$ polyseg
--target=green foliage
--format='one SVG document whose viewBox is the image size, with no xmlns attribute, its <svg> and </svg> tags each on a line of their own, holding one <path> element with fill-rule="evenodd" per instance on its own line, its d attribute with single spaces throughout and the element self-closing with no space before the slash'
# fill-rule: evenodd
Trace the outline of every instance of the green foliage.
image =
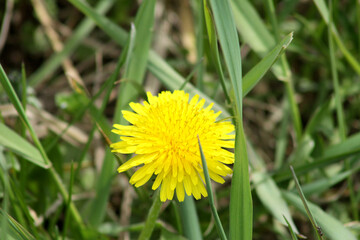
<svg viewBox="0 0 360 240">
<path fill-rule="evenodd" d="M 237 0 L 158 1 L 152 0 L 137 1 L 123 0 L 88 1 L 72 0 L 65 2 L 32 0 L 28 1 L 6 1 L 12 8 L 2 8 L 0 41 L 5 40 L 5 46 L 0 48 L 0 239 L 114 239 L 123 238 L 138 239 L 300 239 L 304 237 L 322 239 L 359 239 L 359 204 L 360 110 L 360 33 L 360 3 L 318 0 L 310 1 L 259 1 Z M 202 158 L 207 191 L 211 197 L 197 201 L 187 195 L 184 202 L 159 203 L 158 192 L 151 191 L 151 183 L 135 189 L 127 182 L 134 170 L 119 175 L 115 169 L 130 156 L 112 154 L 107 144 L 120 140 L 111 133 L 113 123 L 127 124 L 120 111 L 127 110 L 129 102 L 142 102 L 146 97 L 146 91 L 157 91 L 182 89 L 192 96 L 197 94 L 209 104 L 214 102 L 213 111 L 222 111 L 217 121 L 233 121 L 236 127 L 234 174 L 222 185 L 209 183 L 204 154 Z M 41 25 L 35 13 L 42 3 L 50 28 Z M 64 47 L 55 50 L 51 33 L 56 35 Z M 71 66 L 82 79 L 72 79 Z M 81 89 L 67 83 L 81 81 Z M 290 165 L 294 167 L 295 177 L 291 174 Z"/>
</svg>

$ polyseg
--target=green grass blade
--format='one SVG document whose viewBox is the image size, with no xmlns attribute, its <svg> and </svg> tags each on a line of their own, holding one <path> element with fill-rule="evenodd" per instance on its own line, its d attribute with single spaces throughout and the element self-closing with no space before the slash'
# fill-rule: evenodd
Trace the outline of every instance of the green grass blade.
<svg viewBox="0 0 360 240">
<path fill-rule="evenodd" d="M 142 230 L 138 239 L 141 240 L 145 240 L 150 239 L 152 233 L 154 229 L 156 221 L 159 215 L 161 208 L 162 204 L 160 200 L 160 189 L 158 189 L 153 196 L 153 202 L 148 214 L 143 230 Z"/>
<path fill-rule="evenodd" d="M 282 102 L 282 109 L 283 115 L 276 138 L 276 144 L 274 160 L 274 169 L 280 169 L 283 164 L 285 158 L 286 150 L 288 143 L 288 138 L 287 140 L 289 123 L 290 122 L 289 117 L 290 117 L 288 103 L 285 99 Z"/>
<path fill-rule="evenodd" d="M 211 0 L 211 7 L 215 21 L 216 29 L 231 82 L 235 97 L 234 106 L 236 121 L 235 157 L 234 169 L 231 188 L 230 209 L 230 237 L 233 239 L 241 239 L 248 240 L 252 239 L 252 223 L 253 219 L 252 204 L 252 199 L 249 179 L 247 151 L 246 150 L 246 142 L 243 130 L 242 115 L 242 82 L 241 59 L 240 49 L 238 37 L 230 6 L 229 1 L 223 1 Z"/>
<path fill-rule="evenodd" d="M 335 94 L 335 102 L 337 119 L 339 127 L 340 136 L 342 141 L 346 139 L 346 125 L 344 117 L 344 113 L 342 105 L 342 98 L 340 92 L 340 88 L 337 71 L 337 67 L 335 54 L 335 50 L 333 41 L 333 37 L 331 32 L 332 20 L 332 5 L 331 0 L 330 1 L 329 21 L 328 32 L 329 50 L 330 54 L 331 72 L 333 83 L 334 90 Z"/>
<path fill-rule="evenodd" d="M 345 228 L 341 222 L 334 217 L 324 212 L 321 208 L 310 202 L 308 202 L 308 206 L 312 213 L 315 217 L 323 233 L 328 239 L 335 240 L 343 239 L 350 240 L 355 240 L 357 239 L 352 232 Z M 304 214 L 307 214 L 300 198 L 295 194 L 288 191 L 282 191 L 282 194 L 285 199 L 295 207 Z"/>
<path fill-rule="evenodd" d="M 69 197 L 67 202 L 66 205 L 65 219 L 64 223 L 63 234 L 62 236 L 63 240 L 67 239 L 66 238 L 66 234 L 68 229 L 69 223 L 69 213 L 71 201 L 73 189 L 74 181 L 74 176 L 75 178 L 74 171 L 74 163 L 72 162 L 71 161 L 70 179 L 68 195 Z"/>
<path fill-rule="evenodd" d="M 15 132 L 2 123 L 0 121 L 0 145 L 2 145 L 21 156 L 25 159 L 38 166 L 44 168 L 49 168 L 49 165 L 44 162 L 44 160 L 41 155 L 37 148 L 36 148 L 31 144 L 20 136 Z"/>
<path fill-rule="evenodd" d="M 293 240 L 297 240 L 298 238 L 297 239 L 296 235 L 293 230 L 291 226 L 285 216 L 284 215 L 284 220 L 285 220 L 288 226 L 292 239 Z"/>
<path fill-rule="evenodd" d="M 317 224 L 315 219 L 312 214 L 311 211 L 308 206 L 307 201 L 303 193 L 299 182 L 292 166 L 290 166 L 291 171 L 294 179 L 295 181 L 295 185 L 297 189 L 301 199 L 307 215 L 316 233 L 317 238 L 320 240 L 322 239 L 322 235 L 321 230 Z"/>
<path fill-rule="evenodd" d="M 200 226 L 200 222 L 197 213 L 196 208 L 193 197 L 185 194 L 185 198 L 183 202 L 179 203 L 180 214 L 184 233 L 185 237 L 189 239 L 194 239 L 199 240 L 203 239 Z"/>
<path fill-rule="evenodd" d="M 221 63 L 220 58 L 218 44 L 218 39 L 216 34 L 215 25 L 212 17 L 211 12 L 207 3 L 207 0 L 203 0 L 204 15 L 207 32 L 209 43 L 211 53 L 210 56 L 215 65 L 216 71 L 220 79 L 220 82 L 225 96 L 228 103 L 231 103 L 231 99 L 226 86 L 226 82 Z"/>
<path fill-rule="evenodd" d="M 256 153 L 252 145 L 248 142 L 248 152 L 251 165 L 253 173 L 252 175 L 255 191 L 261 202 L 270 213 L 280 222 L 286 226 L 283 216 L 289 219 L 290 224 L 296 233 L 298 233 L 298 231 L 291 216 L 290 211 L 285 201 L 281 195 L 281 191 L 275 182 L 267 172 L 266 165 L 265 161 Z"/>
<path fill-rule="evenodd" d="M 2 210 L 0 210 L 0 217 L 1 221 L 7 221 L 9 225 L 9 231 L 5 239 L 24 240 L 35 240 L 35 238 L 21 225 L 14 219 Z M 2 232 L 3 229 L 0 230 Z"/>
<path fill-rule="evenodd" d="M 262 57 L 275 46 L 275 39 L 280 36 L 275 37 L 272 36 L 263 22 L 259 15 L 249 1 L 245 0 L 233 0 L 232 3 L 235 18 L 238 29 L 246 43 L 260 56 Z M 278 79 L 284 82 L 286 95 L 289 103 L 289 107 L 293 122 L 297 140 L 300 141 L 302 134 L 302 124 L 298 107 L 295 98 L 292 75 L 287 61 L 285 55 L 281 56 L 281 61 L 275 63 L 272 67 L 272 71 Z M 277 26 L 274 27 L 276 30 Z"/>
<path fill-rule="evenodd" d="M 261 61 L 250 70 L 243 78 L 243 97 L 245 97 L 260 80 L 265 74 L 273 65 L 278 59 L 289 45 L 291 42 L 293 38 L 293 33 L 291 33 L 284 37 L 268 54 L 263 57 Z"/>
<path fill-rule="evenodd" d="M 95 25 L 91 19 L 84 19 L 78 26 L 74 31 L 69 39 L 65 42 L 63 50 L 57 53 L 55 53 L 41 66 L 30 76 L 28 80 L 30 86 L 36 86 L 44 80 L 58 68 L 61 64 L 63 60 L 71 54 L 72 54 L 75 49 L 79 46 L 84 38 L 89 35 L 90 32 L 94 29 Z M 95 11 L 100 14 L 103 14 L 109 10 L 113 4 L 115 0 L 107 0 L 105 1 L 100 1 L 95 8 Z"/>
<path fill-rule="evenodd" d="M 202 0 L 198 0 L 193 3 L 196 5 L 195 10 L 196 10 L 194 14 L 196 18 L 196 44 L 197 62 L 201 63 L 199 64 L 193 69 L 197 69 L 197 76 L 196 85 L 199 90 L 202 91 L 204 90 L 204 82 L 203 78 L 204 74 L 204 67 L 202 59 L 204 54 L 204 36 L 205 32 L 204 21 L 204 11 L 203 7 Z"/>
<path fill-rule="evenodd" d="M 209 202 L 213 216 L 215 220 L 216 227 L 219 235 L 222 240 L 226 240 L 227 238 L 224 229 L 223 229 L 221 221 L 217 212 L 214 200 L 213 192 L 212 191 L 211 182 L 207 166 L 207 164 L 201 145 L 200 140 L 198 135 L 199 148 L 201 157 L 201 158 L 204 174 L 206 184 L 206 188 L 208 193 Z"/>
</svg>

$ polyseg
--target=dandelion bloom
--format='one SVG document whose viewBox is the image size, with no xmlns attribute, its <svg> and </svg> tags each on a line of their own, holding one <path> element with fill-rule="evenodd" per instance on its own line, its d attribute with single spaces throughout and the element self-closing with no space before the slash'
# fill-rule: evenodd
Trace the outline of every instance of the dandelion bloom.
<svg viewBox="0 0 360 240">
<path fill-rule="evenodd" d="M 199 137 L 207 163 L 209 174 L 213 180 L 220 183 L 225 182 L 222 177 L 233 171 L 226 165 L 234 163 L 234 154 L 225 149 L 234 147 L 234 126 L 229 122 L 224 121 L 216 122 L 216 118 L 222 113 L 211 110 L 213 103 L 203 109 L 205 99 L 200 100 L 197 94 L 189 102 L 189 94 L 178 90 L 172 93 L 168 91 L 161 92 L 157 97 L 147 92 L 148 101 L 142 104 L 131 102 L 130 107 L 136 112 L 122 111 L 124 118 L 133 125 L 126 125 L 114 124 L 113 132 L 121 136 L 121 141 L 111 145 L 112 151 L 124 154 L 136 154 L 118 168 L 118 172 L 123 172 L 133 167 L 143 165 L 130 177 L 130 183 L 138 187 L 146 183 L 155 173 L 156 177 L 151 189 L 156 190 L 161 184 L 160 197 L 161 201 L 172 200 L 175 190 L 179 201 L 184 201 L 185 194 L 192 195 L 197 199 L 208 196 L 204 184 L 204 177 L 197 136 Z"/>
</svg>

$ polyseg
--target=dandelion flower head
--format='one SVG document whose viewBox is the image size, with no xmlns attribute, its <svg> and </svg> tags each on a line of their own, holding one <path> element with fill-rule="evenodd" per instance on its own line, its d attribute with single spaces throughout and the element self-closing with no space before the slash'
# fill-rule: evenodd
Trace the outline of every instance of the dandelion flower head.
<svg viewBox="0 0 360 240">
<path fill-rule="evenodd" d="M 144 101 L 143 104 L 131 102 L 130 107 L 135 111 L 122 111 L 123 116 L 131 125 L 124 125 L 114 124 L 113 132 L 120 135 L 120 141 L 111 145 L 112 151 L 124 154 L 135 154 L 132 158 L 118 168 L 118 172 L 123 172 L 135 166 L 142 166 L 130 177 L 130 183 L 138 187 L 144 185 L 154 175 L 156 176 L 152 186 L 153 191 L 161 185 L 160 196 L 161 201 L 172 200 L 175 192 L 179 201 L 184 201 L 185 194 L 192 195 L 197 199 L 208 196 L 204 184 L 204 177 L 198 142 L 198 135 L 200 140 L 206 160 L 210 177 L 216 182 L 223 183 L 223 177 L 233 172 L 226 164 L 234 163 L 234 154 L 225 148 L 234 148 L 234 126 L 228 121 L 215 121 L 221 112 L 214 113 L 212 109 L 213 103 L 204 109 L 205 99 L 200 100 L 197 94 L 189 102 L 189 95 L 183 91 L 177 90 L 172 93 L 168 91 L 161 92 L 157 97 L 147 92 L 148 101 Z"/>
</svg>

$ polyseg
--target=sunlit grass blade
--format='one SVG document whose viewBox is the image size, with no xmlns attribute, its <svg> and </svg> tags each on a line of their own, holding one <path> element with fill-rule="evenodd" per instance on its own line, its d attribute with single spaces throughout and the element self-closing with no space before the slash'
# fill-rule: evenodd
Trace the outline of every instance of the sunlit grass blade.
<svg viewBox="0 0 360 240">
<path fill-rule="evenodd" d="M 304 194 L 303 193 L 299 182 L 292 166 L 290 166 L 291 171 L 294 179 L 295 181 L 295 185 L 297 189 L 301 199 L 307 215 L 312 225 L 318 239 L 321 240 L 322 238 L 322 234 L 321 229 L 317 224 L 317 223 L 310 210 L 308 206 L 307 201 Z"/>
<path fill-rule="evenodd" d="M 74 163 L 72 162 L 71 161 L 70 179 L 68 195 L 69 196 L 68 200 L 66 204 L 65 218 L 63 232 L 62 236 L 64 240 L 65 239 L 69 224 L 69 213 L 70 205 L 72 197 L 73 188 L 74 182 Z"/>
<path fill-rule="evenodd" d="M 237 27 L 243 39 L 259 56 L 263 57 L 276 44 L 274 39 L 280 39 L 280 36 L 274 37 L 271 35 L 266 26 L 253 6 L 250 1 L 244 0 L 232 0 L 232 4 Z M 293 85 L 293 80 L 290 68 L 285 56 L 286 55 L 281 55 L 281 61 L 275 63 L 271 69 L 275 76 L 285 84 L 285 95 L 289 103 L 289 107 L 293 122 L 297 141 L 300 141 L 302 134 L 302 124 L 300 116 L 300 112 L 295 99 L 295 93 Z M 273 26 L 274 29 L 277 29 L 277 26 Z"/>
<path fill-rule="evenodd" d="M 78 26 L 74 31 L 69 39 L 65 42 L 63 50 L 57 53 L 55 53 L 41 66 L 30 76 L 28 80 L 30 86 L 36 86 L 44 80 L 61 65 L 62 61 L 74 51 L 75 49 L 82 41 L 92 30 L 96 26 L 91 19 L 84 19 Z M 107 0 L 105 1 L 100 1 L 94 9 L 100 14 L 102 14 L 106 12 L 110 9 L 114 2 L 114 0 Z"/>
<path fill-rule="evenodd" d="M 289 45 L 291 42 L 293 38 L 293 33 L 290 33 L 285 37 L 268 53 L 263 57 L 261 61 L 254 66 L 243 78 L 243 97 L 245 97 L 252 89 L 262 78 L 265 74 L 273 65 L 278 59 Z"/>
<path fill-rule="evenodd" d="M 1 221 L 7 221 L 9 225 L 9 230 L 6 235 L 5 239 L 27 240 L 35 240 L 34 236 L 31 235 L 24 227 L 20 225 L 17 221 L 7 214 L 2 211 L 4 210 L 0 210 L 0 217 Z"/>
<path fill-rule="evenodd" d="M 154 229 L 156 221 L 158 218 L 161 208 L 162 204 L 160 200 L 160 189 L 158 189 L 153 196 L 153 202 L 151 207 L 148 213 L 147 218 L 145 222 L 144 228 L 142 230 L 138 239 L 141 240 L 145 240 L 150 239 L 152 233 Z"/>
<path fill-rule="evenodd" d="M 204 16 L 203 5 L 201 0 L 195 2 L 196 7 L 194 15 L 196 16 L 196 44 L 197 62 L 201 63 L 199 64 L 193 68 L 197 70 L 197 74 L 196 87 L 201 91 L 205 90 L 204 89 L 204 71 L 205 69 L 203 61 L 202 61 L 204 53 L 204 37 L 205 33 L 204 28 L 205 30 L 204 23 Z"/>
<path fill-rule="evenodd" d="M 290 117 L 288 103 L 285 99 L 282 102 L 282 110 L 283 114 L 281 122 L 276 138 L 276 144 L 274 160 L 274 168 L 276 169 L 280 169 L 283 164 L 285 158 L 287 145 L 288 145 L 288 138 L 287 140 L 288 133 L 288 129 L 290 121 L 289 119 Z"/>
<path fill-rule="evenodd" d="M 2 123 L 0 121 L 0 144 L 4 146 L 14 152 L 20 155 L 34 164 L 35 164 L 43 168 L 49 168 L 49 165 L 44 162 L 44 160 L 41 155 L 37 148 L 21 137 L 15 132 Z"/>
<path fill-rule="evenodd" d="M 203 239 L 199 220 L 197 213 L 196 208 L 193 197 L 191 196 L 187 196 L 185 193 L 185 198 L 183 202 L 179 203 L 179 207 L 182 224 L 184 233 L 184 236 L 188 238 L 189 239 L 199 239 L 199 240 Z"/>
<path fill-rule="evenodd" d="M 309 210 L 310 209 L 317 222 L 321 228 L 321 230 L 325 237 L 332 240 L 346 239 L 347 240 L 357 240 L 356 236 L 349 230 L 338 220 L 334 217 L 324 211 L 316 205 L 308 201 Z M 282 194 L 285 199 L 305 215 L 306 215 L 306 211 L 300 197 L 295 194 L 288 191 L 282 191 Z"/>
<path fill-rule="evenodd" d="M 236 99 L 233 103 L 233 107 L 235 115 L 236 128 L 235 151 L 235 158 L 231 188 L 230 205 L 230 237 L 233 239 L 239 239 L 248 240 L 252 239 L 252 225 L 253 217 L 252 200 L 249 176 L 249 167 L 246 146 L 246 142 L 243 129 L 242 116 L 242 80 L 241 57 L 238 37 L 230 6 L 229 1 L 223 1 L 211 0 L 211 8 L 214 17 L 216 29 L 231 82 L 233 91 Z"/>
<path fill-rule="evenodd" d="M 288 219 L 290 224 L 296 233 L 298 233 L 296 226 L 291 216 L 291 214 L 287 204 L 281 195 L 281 192 L 279 188 L 271 177 L 266 171 L 266 164 L 264 160 L 256 153 L 252 145 L 248 142 L 247 146 L 249 158 L 253 173 L 252 175 L 255 189 L 257 195 L 264 206 L 278 221 L 285 225 L 284 218 L 285 216 Z"/>
<path fill-rule="evenodd" d="M 210 55 L 215 66 L 218 76 L 219 76 L 221 85 L 225 96 L 228 103 L 231 103 L 231 99 L 227 88 L 222 66 L 220 59 L 220 57 L 218 45 L 218 39 L 216 34 L 215 25 L 212 17 L 211 12 L 207 3 L 208 0 L 203 0 L 204 15 L 206 28 L 209 41 L 210 49 L 211 52 Z"/>
<path fill-rule="evenodd" d="M 212 191 L 211 182 L 209 174 L 205 157 L 202 149 L 200 140 L 198 135 L 199 147 L 201 158 L 204 174 L 206 184 L 206 188 L 208 193 L 209 203 L 211 208 L 212 214 L 215 220 L 215 222 L 217 229 L 219 235 L 222 240 L 226 240 L 227 238 L 224 229 L 223 229 L 221 221 L 217 212 L 214 200 L 213 192 Z"/>
<path fill-rule="evenodd" d="M 297 239 L 296 235 L 293 230 L 291 226 L 285 216 L 284 215 L 284 220 L 285 220 L 288 226 L 292 239 L 293 240 L 297 240 L 298 238 Z"/>
</svg>

